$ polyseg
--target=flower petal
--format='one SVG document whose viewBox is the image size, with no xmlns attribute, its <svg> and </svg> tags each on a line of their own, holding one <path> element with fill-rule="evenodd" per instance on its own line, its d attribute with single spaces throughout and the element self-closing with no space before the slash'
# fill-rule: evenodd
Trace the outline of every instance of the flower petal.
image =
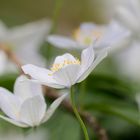
<svg viewBox="0 0 140 140">
<path fill-rule="evenodd" d="M 74 61 L 76 60 L 75 57 L 68 53 L 63 54 L 65 55 L 57 56 L 54 62 L 54 64 L 60 64 L 64 62 L 65 60 Z"/>
<path fill-rule="evenodd" d="M 21 122 L 28 124 L 30 126 L 37 126 L 41 123 L 40 122 L 44 116 L 45 114 L 46 108 L 46 104 L 44 99 L 39 96 L 34 96 L 36 97 L 33 97 L 29 99 L 25 100 L 20 109 L 19 116 L 19 120 L 20 118 Z"/>
<path fill-rule="evenodd" d="M 0 107 L 3 112 L 9 117 L 15 120 L 17 120 L 17 115 L 19 111 L 20 107 L 20 102 L 18 98 L 9 91 L 1 87 L 0 88 Z"/>
<path fill-rule="evenodd" d="M 0 39 L 3 39 L 7 33 L 7 28 L 3 22 L 1 20 L 0 23 Z"/>
<path fill-rule="evenodd" d="M 64 49 L 76 49 L 77 48 L 78 50 L 77 43 L 75 41 L 67 37 L 62 36 L 58 35 L 50 35 L 49 38 L 48 36 L 46 40 L 50 43 L 56 47 Z"/>
<path fill-rule="evenodd" d="M 81 56 L 81 72 L 83 68 L 83 70 L 88 69 L 89 65 L 90 67 L 93 62 L 95 58 L 95 53 L 93 49 L 93 46 L 89 47 L 83 50 Z"/>
<path fill-rule="evenodd" d="M 8 59 L 8 58 L 4 52 L 2 51 L 0 51 L 0 74 L 3 74 L 5 71 L 7 67 Z"/>
<path fill-rule="evenodd" d="M 75 84 L 76 80 L 80 70 L 80 65 L 78 64 L 70 64 L 66 66 L 54 73 L 53 76 L 56 81 L 62 85 L 63 85 L 67 88 L 68 88 L 73 85 Z"/>
<path fill-rule="evenodd" d="M 129 8 L 120 6 L 117 10 L 116 18 L 125 26 L 130 29 L 134 31 L 135 31 L 139 30 L 140 26 L 138 22 L 139 16 L 138 18 L 136 14 L 131 11 L 129 11 Z"/>
<path fill-rule="evenodd" d="M 42 44 L 44 42 L 45 38 L 49 31 L 51 25 L 49 21 L 45 19 L 29 23 L 15 27 L 9 30 L 8 36 L 6 37 L 5 41 L 9 43 L 11 46 L 15 47 L 16 53 L 17 56 L 20 61 L 24 64 L 30 63 L 35 64 L 40 66 L 44 66 L 45 65 L 45 61 L 43 58 L 39 53 L 39 48 Z"/>
<path fill-rule="evenodd" d="M 43 98 L 43 94 L 41 85 L 36 82 L 32 82 L 34 81 L 32 80 L 27 79 L 27 77 L 22 75 L 23 76 L 18 77 L 15 83 L 14 88 L 14 93 L 16 96 L 21 98 L 22 100 L 23 101 L 27 99 L 38 95 Z"/>
<path fill-rule="evenodd" d="M 100 51 L 98 55 L 97 53 L 97 55 L 90 65 L 90 66 L 86 68 L 85 66 L 83 71 L 83 69 L 82 69 L 79 75 L 79 77 L 77 81 L 77 83 L 81 82 L 82 81 L 87 78 L 87 77 L 98 64 L 107 56 L 107 49 L 103 49 L 105 50 Z"/>
<path fill-rule="evenodd" d="M 0 115 L 0 118 L 8 122 L 17 126 L 25 128 L 29 126 L 23 123 L 18 122 L 14 120 L 4 116 Z"/>
<path fill-rule="evenodd" d="M 50 70 L 43 68 L 38 67 L 34 65 L 28 64 L 23 66 L 22 67 L 22 68 L 26 75 L 27 74 L 31 76 L 31 77 L 41 83 L 41 84 L 56 88 L 62 88 L 65 86 L 61 85 L 54 80 L 52 74 L 51 76 L 52 72 Z"/>
<path fill-rule="evenodd" d="M 52 115 L 53 115 L 55 111 L 59 106 L 61 103 L 65 98 L 68 94 L 69 93 L 66 93 L 62 95 L 53 102 L 48 109 L 46 113 L 44 119 L 43 117 L 42 123 L 43 123 L 49 120 Z"/>
<path fill-rule="evenodd" d="M 109 46 L 110 46 L 120 42 L 120 41 L 124 40 L 124 38 L 128 37 L 130 34 L 130 32 L 125 28 L 119 25 L 119 23 L 117 21 L 113 20 L 108 26 L 104 35 L 102 39 L 101 37 L 100 44 L 100 46 L 106 46 L 104 45 Z"/>
</svg>

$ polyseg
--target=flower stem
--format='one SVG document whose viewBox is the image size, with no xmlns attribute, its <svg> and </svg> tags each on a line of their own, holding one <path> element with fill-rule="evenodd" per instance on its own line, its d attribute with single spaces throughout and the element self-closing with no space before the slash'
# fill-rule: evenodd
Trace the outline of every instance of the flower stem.
<svg viewBox="0 0 140 140">
<path fill-rule="evenodd" d="M 73 110 L 79 122 L 84 133 L 85 139 L 85 140 L 89 140 L 89 138 L 87 130 L 85 125 L 79 114 L 74 101 L 74 96 L 73 87 L 71 87 L 70 93 L 71 97 L 71 101 Z"/>
<path fill-rule="evenodd" d="M 84 108 L 83 104 L 85 97 L 86 91 L 86 87 L 87 81 L 85 79 L 80 85 L 80 105 L 82 106 L 82 110 Z"/>
</svg>

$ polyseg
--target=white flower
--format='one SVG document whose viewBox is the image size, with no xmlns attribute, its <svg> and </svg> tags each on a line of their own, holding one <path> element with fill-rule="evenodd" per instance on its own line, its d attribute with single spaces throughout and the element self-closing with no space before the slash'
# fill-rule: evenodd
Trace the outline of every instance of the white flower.
<svg viewBox="0 0 140 140">
<path fill-rule="evenodd" d="M 130 78 L 131 78 L 131 80 L 139 81 L 140 79 L 140 62 L 139 64 L 140 60 L 140 43 L 133 43 L 132 46 L 129 47 L 123 51 L 119 54 L 117 55 L 116 60 L 119 70 L 120 68 L 121 73 L 122 73 Z"/>
<path fill-rule="evenodd" d="M 3 73 L 13 72 L 17 71 L 16 68 L 12 63 L 13 62 L 10 62 L 7 56 L 4 52 L 0 50 L 0 75 L 5 74 Z"/>
<path fill-rule="evenodd" d="M 125 0 L 125 3 L 121 5 L 117 8 L 116 16 L 118 20 L 118 22 L 119 20 L 121 24 L 126 27 L 130 30 L 132 31 L 133 35 L 139 37 L 140 39 L 140 1 L 138 0 Z"/>
<path fill-rule="evenodd" d="M 65 94 L 61 96 L 53 102 L 47 110 L 46 112 L 47 105 L 46 107 L 46 105 L 45 100 L 43 96 L 42 90 L 40 85 L 28 79 L 24 76 L 20 76 L 16 81 L 15 83 L 14 90 L 14 94 L 13 94 L 9 91 L 1 87 L 0 90 L 0 108 L 6 115 L 7 116 L 0 115 L 0 119 L 1 118 L 15 125 L 22 127 L 33 127 L 45 122 L 46 121 L 52 116 L 56 109 L 66 96 L 68 94 Z"/>
<path fill-rule="evenodd" d="M 108 25 L 98 25 L 91 23 L 85 23 L 81 24 L 79 29 L 76 30 L 73 35 L 73 38 L 70 38 L 58 35 L 51 35 L 47 37 L 47 41 L 53 45 L 59 48 L 74 49 L 83 49 L 88 47 L 92 45 L 94 46 L 94 48 L 98 49 L 106 46 L 109 47 L 114 44 L 120 41 L 125 37 L 129 35 L 129 32 L 124 28 L 120 26 L 119 27 L 117 23 L 113 21 Z"/>
<path fill-rule="evenodd" d="M 91 72 L 96 66 L 99 63 L 106 57 L 107 53 L 107 51 L 105 50 L 103 50 L 96 54 L 95 53 L 92 46 L 85 49 L 83 50 L 81 56 L 81 61 L 73 56 L 71 54 L 67 53 L 61 56 L 56 57 L 56 58 L 53 65 L 50 70 L 43 68 L 38 67 L 34 65 L 28 64 L 23 66 L 22 68 L 25 73 L 26 74 L 30 75 L 32 78 L 38 81 L 42 84 L 47 85 L 51 87 L 58 88 L 69 88 L 76 83 L 78 83 L 84 80 Z"/>
<path fill-rule="evenodd" d="M 45 61 L 39 54 L 39 48 L 45 40 L 45 38 L 48 33 L 50 29 L 50 25 L 51 25 L 49 21 L 45 19 L 35 22 L 29 23 L 11 28 L 10 29 L 5 26 L 4 23 L 0 22 L 0 44 L 2 44 L 8 47 L 13 47 L 15 50 L 18 57 L 23 64 L 31 63 L 43 66 L 45 65 Z"/>
<path fill-rule="evenodd" d="M 128 43 L 124 50 L 124 51 L 120 53 L 116 59 L 117 61 L 118 67 L 120 68 L 121 72 L 122 73 L 123 73 L 135 81 L 140 80 L 139 72 L 140 70 L 140 53 L 139 55 L 140 49 L 140 1 L 138 0 L 125 0 L 124 4 L 120 5 L 117 9 L 116 13 L 116 17 L 115 17 L 120 25 L 130 30 L 131 31 L 131 35 L 129 39 L 129 45 Z"/>
</svg>

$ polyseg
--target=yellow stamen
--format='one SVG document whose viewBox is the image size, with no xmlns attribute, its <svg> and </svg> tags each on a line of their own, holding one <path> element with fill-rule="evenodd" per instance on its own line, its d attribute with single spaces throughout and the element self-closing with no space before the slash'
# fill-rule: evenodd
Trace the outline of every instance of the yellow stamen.
<svg viewBox="0 0 140 140">
<path fill-rule="evenodd" d="M 53 64 L 53 67 L 52 65 L 51 70 L 53 73 L 61 69 L 65 66 L 67 65 L 74 64 L 80 65 L 80 63 L 81 63 L 79 59 L 75 58 L 77 59 L 75 60 L 74 61 L 65 59 L 62 63 L 57 63 Z M 50 76 L 53 74 L 49 74 Z"/>
</svg>

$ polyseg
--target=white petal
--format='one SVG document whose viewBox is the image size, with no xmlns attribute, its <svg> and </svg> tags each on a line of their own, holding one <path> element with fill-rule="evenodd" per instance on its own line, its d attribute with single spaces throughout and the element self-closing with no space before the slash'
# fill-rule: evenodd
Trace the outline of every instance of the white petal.
<svg viewBox="0 0 140 140">
<path fill-rule="evenodd" d="M 80 30 L 91 31 L 97 28 L 97 25 L 89 22 L 84 22 L 86 23 L 82 23 L 80 26 Z"/>
<path fill-rule="evenodd" d="M 20 97 L 22 101 L 23 101 L 34 96 L 37 96 L 38 95 L 43 98 L 43 93 L 41 85 L 36 82 L 32 82 L 34 81 L 32 80 L 27 79 L 27 77 L 22 75 L 23 76 L 18 77 L 15 83 L 14 88 L 14 94 L 18 97 Z"/>
<path fill-rule="evenodd" d="M 31 76 L 31 77 L 41 83 L 41 84 L 56 88 L 62 88 L 65 86 L 61 85 L 54 80 L 52 74 L 51 76 L 52 72 L 51 71 L 44 68 L 41 68 L 34 65 L 28 64 L 23 66 L 22 67 L 22 68 L 26 75 L 27 74 Z"/>
<path fill-rule="evenodd" d="M 139 17 L 138 17 L 133 13 L 131 12 L 133 11 L 128 11 L 130 10 L 124 7 L 119 7 L 117 13 L 117 19 L 125 26 L 131 30 L 135 31 L 139 30 L 140 27 L 139 22 Z"/>
<path fill-rule="evenodd" d="M 83 50 L 81 56 L 81 71 L 82 71 L 89 68 L 89 65 L 90 67 L 93 62 L 95 57 L 95 53 L 93 49 L 93 46 L 92 46 L 90 47 L 89 47 Z"/>
<path fill-rule="evenodd" d="M 108 26 L 107 28 L 106 26 L 106 31 L 104 33 L 101 39 L 99 39 L 95 45 L 98 47 L 111 46 L 112 46 L 117 43 L 119 43 L 131 34 L 130 33 L 128 30 L 121 26 L 119 24 L 117 21 L 113 20 Z"/>
<path fill-rule="evenodd" d="M 15 27 L 10 30 L 9 38 L 8 39 L 16 45 L 20 45 L 19 46 L 15 46 L 19 48 L 21 44 L 22 45 L 26 45 L 25 46 L 29 44 L 30 45 L 31 45 L 30 41 L 36 45 L 36 42 L 38 47 L 38 43 L 43 42 L 41 41 L 45 39 L 45 35 L 49 32 L 50 28 L 50 23 L 45 19 L 42 20 L 38 21 L 30 23 L 29 23 Z M 35 42 L 32 41 L 34 40 Z M 30 47 L 29 45 L 28 47 Z"/>
<path fill-rule="evenodd" d="M 61 103 L 65 98 L 68 94 L 69 93 L 64 93 L 66 94 L 62 95 L 53 102 L 48 109 L 46 113 L 44 119 L 43 117 L 42 123 L 43 123 L 50 119 L 50 118 L 54 113 L 57 108 L 58 108 Z"/>
<path fill-rule="evenodd" d="M 27 127 L 29 126 L 23 123 L 21 123 L 19 122 L 4 116 L 0 115 L 0 118 L 8 122 L 17 126 L 25 128 L 26 127 Z"/>
<path fill-rule="evenodd" d="M 7 33 L 7 28 L 3 22 L 1 20 L 0 23 L 0 42 L 2 38 L 3 39 Z"/>
<path fill-rule="evenodd" d="M 77 48 L 78 50 L 77 43 L 75 41 L 69 38 L 63 36 L 55 35 L 49 35 L 51 36 L 47 37 L 47 41 L 56 47 L 64 49 L 76 49 Z"/>
<path fill-rule="evenodd" d="M 39 55 L 39 48 L 45 40 L 45 38 L 48 33 L 50 29 L 50 23 L 46 19 L 35 22 L 29 23 L 12 28 L 14 29 L 9 30 L 9 33 L 5 40 L 8 43 L 13 47 L 15 47 L 16 51 L 16 54 L 19 60 L 24 64 L 30 63 L 40 65 L 40 66 L 45 65 L 45 61 L 41 55 Z"/>
<path fill-rule="evenodd" d="M 96 56 L 94 60 L 88 68 L 86 68 L 80 73 L 79 78 L 77 82 L 78 83 L 82 81 L 87 78 L 87 77 L 98 64 L 107 56 L 107 52 L 105 48 L 104 50 L 103 50 Z"/>
<path fill-rule="evenodd" d="M 68 88 L 75 84 L 76 82 L 76 80 L 80 70 L 80 65 L 78 64 L 71 64 L 73 65 L 68 65 L 54 73 L 53 75 L 55 80 L 62 85 L 63 85 L 67 88 Z"/>
<path fill-rule="evenodd" d="M 6 55 L 3 51 L 0 51 L 0 74 L 3 74 L 6 70 L 8 62 L 8 59 Z"/>
<path fill-rule="evenodd" d="M 57 56 L 54 62 L 54 64 L 56 64 L 63 63 L 65 60 L 74 61 L 76 60 L 75 57 L 68 53 L 63 54 L 65 55 Z"/>
<path fill-rule="evenodd" d="M 25 100 L 25 101 L 22 105 L 20 109 L 19 116 L 19 120 L 20 118 L 21 122 L 28 124 L 30 126 L 37 126 L 41 123 L 40 122 L 44 116 L 45 114 L 46 108 L 46 104 L 44 99 L 39 96 L 34 96 L 36 97 L 33 97 L 29 99 Z"/>
<path fill-rule="evenodd" d="M 15 95 L 14 95 L 9 91 L 1 87 L 0 90 L 0 107 L 3 112 L 8 116 L 13 119 L 17 120 L 17 115 L 19 111 L 20 106 L 20 102 L 18 98 L 17 99 Z"/>
</svg>

